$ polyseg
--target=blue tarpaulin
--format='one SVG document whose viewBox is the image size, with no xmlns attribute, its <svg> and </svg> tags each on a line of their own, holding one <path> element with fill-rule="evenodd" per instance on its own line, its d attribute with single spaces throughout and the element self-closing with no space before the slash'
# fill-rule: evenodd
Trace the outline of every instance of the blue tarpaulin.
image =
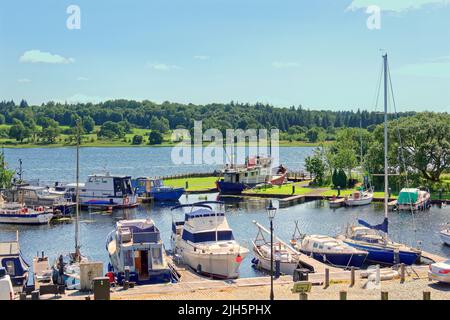
<svg viewBox="0 0 450 320">
<path fill-rule="evenodd" d="M 369 228 L 378 230 L 382 231 L 386 233 L 388 233 L 388 218 L 385 218 L 383 222 L 380 224 L 376 225 L 372 225 L 364 221 L 365 220 L 358 219 L 358 223 L 364 226 Z"/>
</svg>

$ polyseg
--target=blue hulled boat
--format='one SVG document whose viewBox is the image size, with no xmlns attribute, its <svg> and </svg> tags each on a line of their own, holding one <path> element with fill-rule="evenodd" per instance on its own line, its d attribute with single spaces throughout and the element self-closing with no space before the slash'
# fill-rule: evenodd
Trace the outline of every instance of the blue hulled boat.
<svg viewBox="0 0 450 320">
<path fill-rule="evenodd" d="M 26 284 L 28 279 L 28 275 L 29 265 L 24 259 L 21 252 L 20 248 L 18 232 L 16 234 L 16 240 L 12 241 L 4 241 L 0 242 L 0 266 L 5 268 L 8 275 L 10 276 L 13 286 L 18 288 L 20 292 Z"/>
<path fill-rule="evenodd" d="M 171 202 L 178 201 L 180 197 L 184 194 L 185 190 L 184 188 L 176 188 L 169 186 L 165 186 L 162 180 L 158 179 L 153 179 L 145 177 L 140 177 L 132 180 L 132 185 L 135 190 L 137 195 L 141 197 L 151 197 L 154 201 L 167 202 Z"/>
<path fill-rule="evenodd" d="M 368 255 L 368 252 L 364 250 L 350 246 L 342 241 L 325 235 L 311 235 L 303 237 L 300 243 L 296 243 L 294 246 L 295 249 L 319 261 L 341 268 L 347 268 L 354 267 L 358 269 L 362 267 Z"/>
</svg>

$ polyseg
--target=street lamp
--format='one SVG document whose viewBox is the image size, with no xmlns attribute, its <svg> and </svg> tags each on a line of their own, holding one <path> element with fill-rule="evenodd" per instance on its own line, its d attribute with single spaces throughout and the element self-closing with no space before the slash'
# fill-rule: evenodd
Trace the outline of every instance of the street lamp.
<svg viewBox="0 0 450 320">
<path fill-rule="evenodd" d="M 271 242 L 270 240 L 271 248 L 271 258 L 270 269 L 271 283 L 270 300 L 274 300 L 273 281 L 273 220 L 275 216 L 276 212 L 277 209 L 273 206 L 272 201 L 270 201 L 269 206 L 266 208 L 268 217 L 270 222 L 270 230 Z"/>
</svg>

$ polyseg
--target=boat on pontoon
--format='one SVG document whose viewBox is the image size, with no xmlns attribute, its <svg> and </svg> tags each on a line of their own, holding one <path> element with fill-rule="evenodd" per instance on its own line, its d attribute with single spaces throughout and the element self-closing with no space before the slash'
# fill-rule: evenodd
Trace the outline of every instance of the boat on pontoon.
<svg viewBox="0 0 450 320">
<path fill-rule="evenodd" d="M 239 277 L 239 268 L 243 260 L 248 254 L 249 250 L 238 243 L 234 238 L 233 232 L 228 224 L 223 207 L 224 203 L 216 201 L 204 201 L 191 204 L 186 204 L 173 207 L 172 210 L 183 209 L 187 209 L 183 221 L 173 221 L 172 226 L 172 230 L 171 243 L 174 256 L 179 256 L 184 263 L 194 269 L 197 273 L 221 279 L 230 279 Z M 213 210 L 212 205 L 216 205 L 216 210 Z"/>
<path fill-rule="evenodd" d="M 41 207 L 28 207 L 22 204 L 18 203 L 0 203 L 0 224 L 16 224 L 37 225 L 48 224 L 53 217 L 52 209 Z"/>
<path fill-rule="evenodd" d="M 117 222 L 116 227 L 107 237 L 106 248 L 109 254 L 110 262 L 108 266 L 108 270 L 114 273 L 117 278 L 118 283 L 122 283 L 125 276 L 125 269 L 129 267 L 130 275 L 129 280 L 134 282 L 139 285 L 144 284 L 171 282 L 171 271 L 168 265 L 163 243 L 160 234 L 159 230 L 151 219 L 136 219 L 134 220 L 122 220 Z"/>
<path fill-rule="evenodd" d="M 273 248 L 273 270 L 275 270 L 276 261 L 279 261 L 280 269 L 281 274 L 292 275 L 297 268 L 301 267 L 300 258 L 300 253 L 290 246 L 274 235 Z M 257 268 L 263 269 L 267 271 L 271 271 L 271 254 L 270 231 L 254 220 L 253 222 L 258 228 L 258 234 L 252 242 L 253 248 L 253 252 L 255 257 L 252 261 L 253 265 Z M 267 235 L 270 239 L 265 239 Z"/>
</svg>

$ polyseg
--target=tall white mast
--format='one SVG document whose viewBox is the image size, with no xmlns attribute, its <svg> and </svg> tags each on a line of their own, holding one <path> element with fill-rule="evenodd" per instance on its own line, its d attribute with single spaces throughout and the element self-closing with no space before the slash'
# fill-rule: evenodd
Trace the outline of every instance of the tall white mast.
<svg viewBox="0 0 450 320">
<path fill-rule="evenodd" d="M 383 55 L 384 65 L 384 214 L 387 219 L 388 212 L 388 196 L 389 198 L 388 191 L 388 132 L 387 123 L 388 119 L 387 115 L 388 109 L 387 110 L 388 100 L 388 91 L 387 93 L 388 88 L 387 83 L 388 83 L 387 66 L 387 53 Z"/>
<path fill-rule="evenodd" d="M 76 260 L 80 259 L 81 255 L 80 253 L 79 232 L 79 157 L 80 137 L 81 133 L 80 132 L 80 122 L 78 119 L 77 123 L 76 132 L 77 132 L 76 137 L 77 141 L 76 154 L 76 188 L 75 186 L 76 194 L 76 214 L 75 235 L 75 256 Z"/>
</svg>

